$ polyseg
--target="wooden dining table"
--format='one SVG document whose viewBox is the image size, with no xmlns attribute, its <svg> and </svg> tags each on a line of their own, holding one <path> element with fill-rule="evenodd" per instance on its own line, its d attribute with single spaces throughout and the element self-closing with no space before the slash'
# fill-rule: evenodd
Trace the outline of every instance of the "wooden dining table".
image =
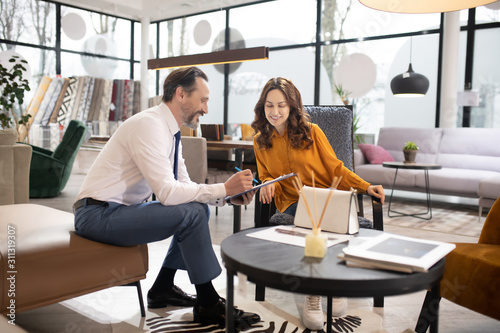
<svg viewBox="0 0 500 333">
<path fill-rule="evenodd" d="M 217 148 L 234 149 L 235 153 L 235 164 L 238 168 L 242 169 L 243 154 L 243 150 L 248 149 L 253 150 L 253 141 L 237 140 L 207 141 L 207 149 L 213 148 Z M 241 229 L 241 205 L 233 205 L 233 233 L 239 232 Z"/>
</svg>

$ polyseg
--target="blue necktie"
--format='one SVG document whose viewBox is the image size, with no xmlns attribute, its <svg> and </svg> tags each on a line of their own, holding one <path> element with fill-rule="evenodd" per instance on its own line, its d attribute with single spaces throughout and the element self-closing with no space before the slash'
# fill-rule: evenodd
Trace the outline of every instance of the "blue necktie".
<svg viewBox="0 0 500 333">
<path fill-rule="evenodd" d="M 174 136 L 175 140 L 174 159 L 174 164 L 173 169 L 174 177 L 177 181 L 178 177 L 178 150 L 181 134 L 179 130 Z"/>
</svg>

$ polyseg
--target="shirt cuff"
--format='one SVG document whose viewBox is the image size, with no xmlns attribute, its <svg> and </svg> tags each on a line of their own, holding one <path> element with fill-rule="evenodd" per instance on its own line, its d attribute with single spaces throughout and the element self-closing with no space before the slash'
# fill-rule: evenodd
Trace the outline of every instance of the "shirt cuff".
<svg viewBox="0 0 500 333">
<path fill-rule="evenodd" d="M 212 198 L 209 202 L 210 205 L 214 205 L 215 206 L 220 207 L 224 206 L 225 202 L 226 192 L 225 185 L 222 183 L 218 184 L 214 184 L 210 187 L 213 187 Z"/>
</svg>

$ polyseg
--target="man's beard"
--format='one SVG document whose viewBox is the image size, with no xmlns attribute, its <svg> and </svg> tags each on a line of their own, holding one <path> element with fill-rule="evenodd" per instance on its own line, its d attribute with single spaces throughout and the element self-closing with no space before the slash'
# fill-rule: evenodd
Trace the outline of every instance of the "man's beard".
<svg viewBox="0 0 500 333">
<path fill-rule="evenodd" d="M 195 111 L 191 113 L 187 114 L 184 109 L 183 112 L 183 119 L 184 125 L 194 130 L 196 130 L 198 127 L 199 121 L 199 117 L 196 117 L 197 115 L 202 116 L 205 114 L 201 111 Z"/>
</svg>

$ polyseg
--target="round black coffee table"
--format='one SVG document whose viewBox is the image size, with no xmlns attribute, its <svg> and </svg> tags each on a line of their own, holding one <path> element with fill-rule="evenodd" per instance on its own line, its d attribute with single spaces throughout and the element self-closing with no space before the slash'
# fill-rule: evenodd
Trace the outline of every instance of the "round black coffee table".
<svg viewBox="0 0 500 333">
<path fill-rule="evenodd" d="M 428 220 L 432 218 L 431 198 L 429 182 L 429 170 L 435 170 L 443 168 L 440 164 L 419 163 L 397 162 L 383 162 L 383 167 L 396 169 L 392 187 L 391 195 L 389 200 L 388 213 L 388 217 L 410 216 Z M 396 211 L 391 209 L 392 200 L 397 177 L 399 169 L 424 170 L 424 175 L 426 194 L 427 211 L 421 213 L 409 214 L 404 213 Z"/>
<path fill-rule="evenodd" d="M 233 277 L 239 272 L 247 276 L 248 280 L 258 285 L 265 286 L 280 290 L 304 294 L 323 295 L 328 297 L 327 316 L 327 332 L 331 332 L 332 326 L 332 297 L 377 297 L 404 294 L 427 289 L 431 289 L 429 302 L 433 305 L 432 312 L 435 318 L 420 318 L 416 328 L 431 325 L 431 332 L 437 332 L 439 295 L 439 283 L 444 271 L 444 258 L 425 273 L 401 273 L 388 271 L 349 267 L 337 257 L 346 243 L 336 245 L 329 247 L 327 255 L 322 259 L 304 257 L 304 248 L 287 244 L 268 241 L 246 236 L 262 228 L 245 230 L 227 237 L 221 244 L 221 254 L 227 273 L 227 308 L 232 309 L 234 302 L 234 284 Z M 371 237 L 379 235 L 381 231 L 366 229 L 361 229 L 355 237 Z M 226 311 L 226 326 L 228 332 L 234 332 L 233 311 Z M 421 319 L 428 321 L 424 324 Z"/>
</svg>

